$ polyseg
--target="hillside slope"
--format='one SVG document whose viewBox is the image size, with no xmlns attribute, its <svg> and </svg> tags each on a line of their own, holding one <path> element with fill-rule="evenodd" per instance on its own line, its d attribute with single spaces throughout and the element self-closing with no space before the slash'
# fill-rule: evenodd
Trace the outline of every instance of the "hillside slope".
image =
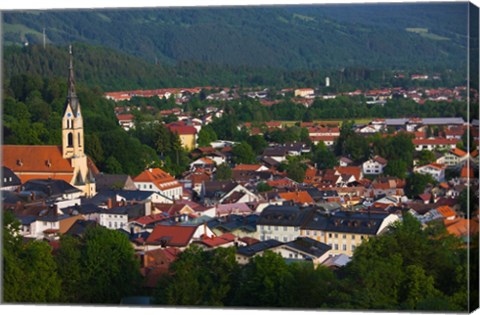
<svg viewBox="0 0 480 315">
<path fill-rule="evenodd" d="M 8 12 L 4 13 L 4 44 L 42 43 L 42 30 L 45 26 L 48 44 L 65 45 L 72 42 L 83 42 L 95 45 L 101 45 L 154 62 L 173 64 L 182 61 L 241 66 L 267 66 L 285 69 L 335 69 L 351 66 L 363 66 L 375 68 L 433 69 L 450 67 L 456 69 L 466 66 L 466 3 L 430 4 L 282 6 L 270 7 L 231 7 L 175 9 L 97 10 Z"/>
</svg>

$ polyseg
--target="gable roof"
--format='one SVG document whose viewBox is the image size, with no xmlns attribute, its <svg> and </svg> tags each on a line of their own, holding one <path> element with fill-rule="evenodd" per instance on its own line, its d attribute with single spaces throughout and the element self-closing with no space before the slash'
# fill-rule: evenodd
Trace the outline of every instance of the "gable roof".
<svg viewBox="0 0 480 315">
<path fill-rule="evenodd" d="M 302 204 L 307 203 L 309 204 L 314 202 L 313 198 L 311 197 L 307 191 L 298 191 L 296 192 L 289 192 L 279 193 L 279 196 L 283 199 L 290 201 L 290 200 L 295 202 L 296 203 L 300 203 Z"/>
<path fill-rule="evenodd" d="M 161 190 L 164 190 L 182 186 L 175 178 L 166 172 L 159 168 L 151 168 L 144 171 L 132 179 L 135 182 L 148 182 L 152 183 Z"/>
<path fill-rule="evenodd" d="M 64 194 L 78 193 L 82 191 L 71 185 L 64 180 L 42 179 L 35 180 L 30 180 L 22 185 L 22 190 L 27 191 L 39 191 L 43 193 L 48 197 L 54 198 L 62 196 Z"/>
<path fill-rule="evenodd" d="M 256 243 L 249 246 L 241 247 L 237 250 L 237 254 L 250 257 L 254 256 L 256 254 L 275 247 L 282 245 L 282 243 L 281 242 L 274 239 L 270 239 L 265 241 Z"/>
<path fill-rule="evenodd" d="M 446 218 L 454 216 L 456 216 L 456 212 L 451 208 L 447 205 L 443 206 L 441 206 L 436 208 L 436 209 L 440 214 Z"/>
<path fill-rule="evenodd" d="M 284 244 L 283 246 L 291 248 L 303 252 L 307 254 L 318 258 L 322 256 L 330 250 L 331 246 L 308 237 L 299 237 L 294 240 Z"/>
<path fill-rule="evenodd" d="M 148 244 L 157 245 L 179 247 L 184 247 L 188 245 L 191 241 L 194 234 L 198 227 L 196 226 L 179 226 L 157 225 L 153 230 L 149 236 L 146 241 Z"/>
<path fill-rule="evenodd" d="M 19 175 L 20 179 L 24 182 L 29 179 L 21 172 L 31 172 L 46 173 L 35 175 L 36 178 L 45 179 L 50 177 L 56 179 L 63 179 L 70 182 L 73 176 L 73 168 L 69 160 L 63 158 L 61 146 L 41 145 L 3 145 L 2 150 L 3 166 L 7 167 Z M 60 178 L 61 174 L 65 177 Z"/>
</svg>

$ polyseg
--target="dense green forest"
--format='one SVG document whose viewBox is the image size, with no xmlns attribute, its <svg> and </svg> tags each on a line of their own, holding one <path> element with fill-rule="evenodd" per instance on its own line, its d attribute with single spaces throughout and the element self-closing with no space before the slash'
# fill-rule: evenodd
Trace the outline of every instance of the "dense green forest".
<svg viewBox="0 0 480 315">
<path fill-rule="evenodd" d="M 181 253 L 170 269 L 158 282 L 156 290 L 152 291 L 142 287 L 142 279 L 139 272 L 139 262 L 125 234 L 101 227 L 89 227 L 82 238 L 63 236 L 60 241 L 60 249 L 53 252 L 45 241 L 22 242 L 17 233 L 19 224 L 8 211 L 5 215 L 3 230 L 4 301 L 8 303 L 19 302 L 86 304 L 118 304 L 123 297 L 135 295 L 152 295 L 157 305 L 267 308 L 277 307 L 301 309 L 337 309 L 465 311 L 476 305 L 475 299 L 471 299 L 469 304 L 468 293 L 478 297 L 478 270 L 473 270 L 469 277 L 467 267 L 467 250 L 460 239 L 447 234 L 443 226 L 434 223 L 424 229 L 414 217 L 408 214 L 387 233 L 364 241 L 355 251 L 351 262 L 346 266 L 334 271 L 321 265 L 315 269 L 311 263 L 288 263 L 278 255 L 266 250 L 264 255 L 255 257 L 247 265 L 239 265 L 235 259 L 235 248 L 220 248 L 210 251 L 203 251 L 195 245 Z M 478 238 L 472 243 L 472 254 L 478 266 Z"/>
<path fill-rule="evenodd" d="M 237 66 L 195 62 L 178 62 L 174 66 L 165 64 L 153 64 L 139 58 L 130 56 L 108 48 L 78 43 L 74 44 L 75 65 L 77 80 L 88 86 L 98 88 L 104 91 L 136 89 L 150 89 L 170 87 L 184 87 L 207 86 L 251 88 L 264 87 L 280 89 L 288 87 L 319 87 L 325 85 L 325 77 L 330 76 L 332 87 L 325 88 L 325 92 L 346 91 L 383 87 L 413 86 L 450 87 L 461 85 L 466 86 L 466 72 L 460 68 L 455 70 L 444 69 L 437 72 L 442 80 L 431 80 L 419 82 L 395 78 L 393 71 L 361 67 L 347 67 L 340 70 L 283 70 L 278 68 L 265 66 Z M 43 77 L 64 77 L 68 61 L 68 49 L 65 45 L 60 47 L 48 45 L 44 48 L 40 45 L 30 45 L 26 47 L 6 46 L 4 52 L 4 71 L 6 82 L 13 76 L 26 73 Z"/>
<path fill-rule="evenodd" d="M 433 4 L 344 5 L 279 6 L 261 7 L 171 8 L 118 10 L 113 9 L 97 10 L 15 11 L 3 13 L 5 44 L 42 43 L 42 32 L 45 27 L 48 44 L 65 45 L 74 42 L 81 42 L 108 47 L 155 62 L 175 64 L 183 61 L 222 65 L 269 67 L 294 70 L 317 69 L 341 69 L 345 67 L 362 67 L 386 69 L 414 69 L 418 70 L 465 69 L 467 62 L 467 26 L 465 22 L 468 8 L 468 3 L 431 3 Z"/>
</svg>

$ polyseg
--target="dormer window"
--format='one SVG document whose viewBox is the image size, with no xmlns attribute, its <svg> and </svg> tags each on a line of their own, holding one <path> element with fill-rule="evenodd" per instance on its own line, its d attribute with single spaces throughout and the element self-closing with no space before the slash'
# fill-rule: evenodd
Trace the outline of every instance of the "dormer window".
<svg viewBox="0 0 480 315">
<path fill-rule="evenodd" d="M 45 163 L 47 167 L 51 167 L 51 163 L 50 160 L 46 160 L 46 163 Z"/>
<path fill-rule="evenodd" d="M 17 161 L 17 165 L 19 166 L 23 166 L 23 162 L 19 159 Z"/>
</svg>

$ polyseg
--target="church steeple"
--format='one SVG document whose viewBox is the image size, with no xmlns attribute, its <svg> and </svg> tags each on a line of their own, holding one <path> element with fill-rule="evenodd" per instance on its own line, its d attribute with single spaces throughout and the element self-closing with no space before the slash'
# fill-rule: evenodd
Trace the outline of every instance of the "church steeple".
<svg viewBox="0 0 480 315">
<path fill-rule="evenodd" d="M 62 149 L 64 158 L 70 158 L 84 156 L 84 145 L 83 118 L 82 120 L 79 100 L 76 94 L 73 61 L 72 46 L 69 46 L 69 72 L 67 84 L 67 94 L 62 121 Z"/>
<path fill-rule="evenodd" d="M 78 99 L 76 94 L 75 83 L 74 73 L 73 62 L 73 58 L 72 47 L 70 44 L 69 49 L 69 73 L 67 85 L 67 99 L 66 106 L 71 106 L 74 115 L 76 116 L 79 111 L 78 105 L 79 105 Z"/>
</svg>

